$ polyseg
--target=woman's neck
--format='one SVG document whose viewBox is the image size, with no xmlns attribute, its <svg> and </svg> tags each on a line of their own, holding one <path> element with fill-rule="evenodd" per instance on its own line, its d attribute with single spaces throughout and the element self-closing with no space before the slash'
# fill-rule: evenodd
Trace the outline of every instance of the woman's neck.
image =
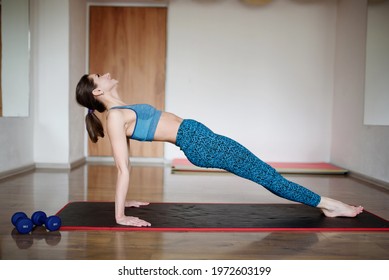
<svg viewBox="0 0 389 280">
<path fill-rule="evenodd" d="M 112 92 L 107 92 L 104 94 L 98 97 L 108 110 L 113 107 L 116 106 L 126 105 L 126 103 L 121 100 L 117 91 L 110 91 Z"/>
</svg>

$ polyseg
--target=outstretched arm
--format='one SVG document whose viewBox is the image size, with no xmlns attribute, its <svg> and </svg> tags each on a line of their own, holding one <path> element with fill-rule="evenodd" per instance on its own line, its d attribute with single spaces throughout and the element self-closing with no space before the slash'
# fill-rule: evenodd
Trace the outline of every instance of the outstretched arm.
<svg viewBox="0 0 389 280">
<path fill-rule="evenodd" d="M 126 202 L 126 198 L 129 186 L 130 164 L 128 158 L 128 149 L 126 136 L 124 123 L 119 111 L 112 111 L 107 121 L 108 132 L 116 165 L 118 171 L 116 187 L 115 202 L 115 216 L 117 224 L 132 226 L 150 226 L 150 223 L 147 222 L 136 217 L 126 216 L 125 213 L 125 207 L 130 206 L 139 207 L 143 203 L 135 202 Z"/>
</svg>

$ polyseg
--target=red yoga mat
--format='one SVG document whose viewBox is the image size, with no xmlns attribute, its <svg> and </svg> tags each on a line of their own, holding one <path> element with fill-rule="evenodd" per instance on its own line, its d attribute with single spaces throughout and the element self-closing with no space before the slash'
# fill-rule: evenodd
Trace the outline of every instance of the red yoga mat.
<svg viewBox="0 0 389 280">
<path fill-rule="evenodd" d="M 126 215 L 135 216 L 145 220 L 151 223 L 151 227 L 145 227 L 141 228 L 117 225 L 114 218 L 114 202 L 74 202 L 66 205 L 58 214 L 62 220 L 61 230 L 118 230 L 141 231 L 191 231 L 236 232 L 279 231 L 389 231 L 388 221 L 366 211 L 355 218 L 326 218 L 319 209 L 300 204 L 238 204 L 216 203 L 155 203 L 138 208 L 126 208 Z"/>
</svg>

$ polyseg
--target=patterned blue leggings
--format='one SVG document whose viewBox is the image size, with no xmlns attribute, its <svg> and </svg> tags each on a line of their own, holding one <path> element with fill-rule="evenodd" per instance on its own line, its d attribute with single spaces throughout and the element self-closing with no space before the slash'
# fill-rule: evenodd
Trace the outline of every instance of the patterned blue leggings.
<svg viewBox="0 0 389 280">
<path fill-rule="evenodd" d="M 243 146 L 230 138 L 220 135 L 214 133 L 204 125 L 196 121 L 187 119 L 183 121 L 178 131 L 176 144 L 184 153 L 190 162 L 199 167 L 223 169 L 241 177 L 248 179 L 261 185 L 276 195 L 289 200 L 302 203 L 311 206 L 316 207 L 320 201 L 320 196 L 302 186 L 287 180 L 282 176 L 273 168 L 261 160 Z"/>
</svg>

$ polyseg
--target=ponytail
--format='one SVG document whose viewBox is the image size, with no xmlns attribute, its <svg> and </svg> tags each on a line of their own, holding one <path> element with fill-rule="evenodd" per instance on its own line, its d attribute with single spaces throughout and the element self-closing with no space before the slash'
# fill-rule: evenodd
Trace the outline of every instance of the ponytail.
<svg viewBox="0 0 389 280">
<path fill-rule="evenodd" d="M 89 136 L 92 142 L 95 143 L 98 141 L 98 137 L 104 138 L 104 130 L 102 124 L 100 120 L 95 114 L 93 111 L 89 109 L 87 114 L 85 118 L 86 128 Z"/>
<path fill-rule="evenodd" d="M 76 99 L 79 104 L 87 108 L 88 108 L 88 112 L 85 118 L 86 128 L 89 136 L 92 142 L 95 143 L 98 141 L 98 137 L 104 137 L 104 129 L 102 124 L 99 118 L 95 115 L 94 110 L 96 110 L 102 113 L 102 112 L 106 111 L 105 105 L 99 101 L 93 96 L 92 92 L 96 87 L 93 80 L 87 75 L 83 75 L 76 87 Z"/>
</svg>

